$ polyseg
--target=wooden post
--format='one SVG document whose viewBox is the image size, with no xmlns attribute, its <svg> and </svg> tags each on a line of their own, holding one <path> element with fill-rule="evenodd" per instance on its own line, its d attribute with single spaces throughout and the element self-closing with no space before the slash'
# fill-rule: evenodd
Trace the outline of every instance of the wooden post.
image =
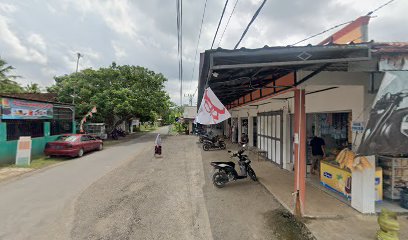
<svg viewBox="0 0 408 240">
<path fill-rule="evenodd" d="M 305 90 L 299 89 L 294 90 L 295 94 L 294 105 L 294 114 L 295 119 L 294 126 L 294 146 L 294 154 L 295 164 L 294 168 L 295 172 L 295 179 L 294 188 L 296 195 L 296 204 L 295 213 L 299 215 L 303 215 L 305 208 L 306 181 L 306 123 L 305 100 Z"/>
</svg>

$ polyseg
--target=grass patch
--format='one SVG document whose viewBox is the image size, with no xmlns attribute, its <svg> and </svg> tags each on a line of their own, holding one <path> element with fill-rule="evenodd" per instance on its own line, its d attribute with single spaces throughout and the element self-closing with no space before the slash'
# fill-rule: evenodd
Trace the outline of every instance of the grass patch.
<svg viewBox="0 0 408 240">
<path fill-rule="evenodd" d="M 38 169 L 64 161 L 64 159 L 60 158 L 55 158 L 41 157 L 32 160 L 30 165 L 28 166 L 17 166 L 14 164 L 0 164 L 0 168 L 8 167 L 17 168 L 29 168 Z"/>
<path fill-rule="evenodd" d="M 63 161 L 66 159 L 58 158 L 52 158 L 43 157 L 33 160 L 32 161 L 29 167 L 31 168 L 38 169 L 43 168 L 47 166 L 52 165 Z"/>
</svg>

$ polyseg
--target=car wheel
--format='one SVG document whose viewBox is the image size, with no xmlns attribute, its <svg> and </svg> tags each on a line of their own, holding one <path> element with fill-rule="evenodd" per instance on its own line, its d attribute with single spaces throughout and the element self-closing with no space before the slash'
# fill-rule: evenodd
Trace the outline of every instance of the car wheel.
<svg viewBox="0 0 408 240">
<path fill-rule="evenodd" d="M 78 155 L 76 156 L 81 157 L 84 155 L 84 150 L 81 148 L 78 152 Z"/>
<path fill-rule="evenodd" d="M 101 151 L 103 148 L 103 144 L 99 144 L 98 149 L 98 151 Z"/>
</svg>

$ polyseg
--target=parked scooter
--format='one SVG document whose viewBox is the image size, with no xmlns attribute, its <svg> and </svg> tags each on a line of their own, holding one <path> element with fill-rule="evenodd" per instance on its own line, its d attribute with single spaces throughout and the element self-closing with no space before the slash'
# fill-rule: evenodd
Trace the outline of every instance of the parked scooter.
<svg viewBox="0 0 408 240">
<path fill-rule="evenodd" d="M 211 139 L 203 139 L 203 146 L 202 146 L 204 151 L 213 150 L 218 150 L 225 149 L 226 147 L 226 145 L 224 141 L 217 136 Z"/>
<path fill-rule="evenodd" d="M 213 140 L 214 137 L 212 132 L 211 131 L 208 133 L 204 132 L 204 133 L 199 135 L 199 142 L 202 143 L 205 141 L 203 140 L 211 140 L 209 141 Z"/>
<path fill-rule="evenodd" d="M 231 157 L 238 157 L 238 163 L 240 170 L 240 176 L 235 169 L 235 163 L 231 161 L 227 162 L 211 162 L 211 166 L 213 166 L 215 171 L 212 177 L 213 183 L 216 187 L 221 188 L 225 186 L 229 182 L 235 181 L 241 179 L 247 178 L 248 176 L 254 181 L 258 180 L 256 175 L 254 171 L 250 165 L 251 161 L 249 160 L 248 156 L 243 154 L 245 150 L 244 149 L 246 145 L 242 145 L 244 146 L 236 153 L 232 153 Z M 230 153 L 232 152 L 228 151 Z"/>
</svg>

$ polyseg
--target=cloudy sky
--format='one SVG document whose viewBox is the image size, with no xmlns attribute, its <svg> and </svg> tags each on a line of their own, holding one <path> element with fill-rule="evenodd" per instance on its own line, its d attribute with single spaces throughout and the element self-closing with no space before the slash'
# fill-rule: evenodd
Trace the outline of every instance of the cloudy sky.
<svg viewBox="0 0 408 240">
<path fill-rule="evenodd" d="M 17 1 L 0 0 L 0 56 L 16 68 L 15 73 L 23 77 L 17 81 L 23 84 L 38 83 L 43 87 L 53 85 L 53 76 L 74 73 L 76 65 L 76 52 L 85 55 L 80 61 L 80 69 L 106 67 L 113 61 L 122 64 L 140 65 L 162 73 L 168 78 L 167 89 L 173 101 L 179 104 L 179 93 L 176 21 L 176 0 L 21 0 Z M 387 2 L 389 0 L 268 0 L 256 21 L 248 32 L 240 47 L 257 48 L 266 45 L 287 45 L 340 23 L 352 20 Z M 198 34 L 205 0 L 183 0 L 184 93 L 194 93 L 197 86 L 198 70 L 198 61 L 194 62 Z M 408 41 L 408 33 L 406 24 L 408 20 L 408 0 L 395 0 L 393 3 L 375 13 L 369 25 L 370 39 L 377 41 Z M 229 25 L 221 42 L 219 33 L 214 47 L 233 48 L 253 14 L 263 0 L 239 0 Z M 208 0 L 203 29 L 198 51 L 201 52 L 210 47 L 225 0 Z M 222 32 L 236 0 L 230 0 L 220 30 Z M 323 35 L 303 44 L 316 43 L 328 35 Z M 195 63 L 196 69 L 193 75 L 193 68 Z"/>
</svg>

